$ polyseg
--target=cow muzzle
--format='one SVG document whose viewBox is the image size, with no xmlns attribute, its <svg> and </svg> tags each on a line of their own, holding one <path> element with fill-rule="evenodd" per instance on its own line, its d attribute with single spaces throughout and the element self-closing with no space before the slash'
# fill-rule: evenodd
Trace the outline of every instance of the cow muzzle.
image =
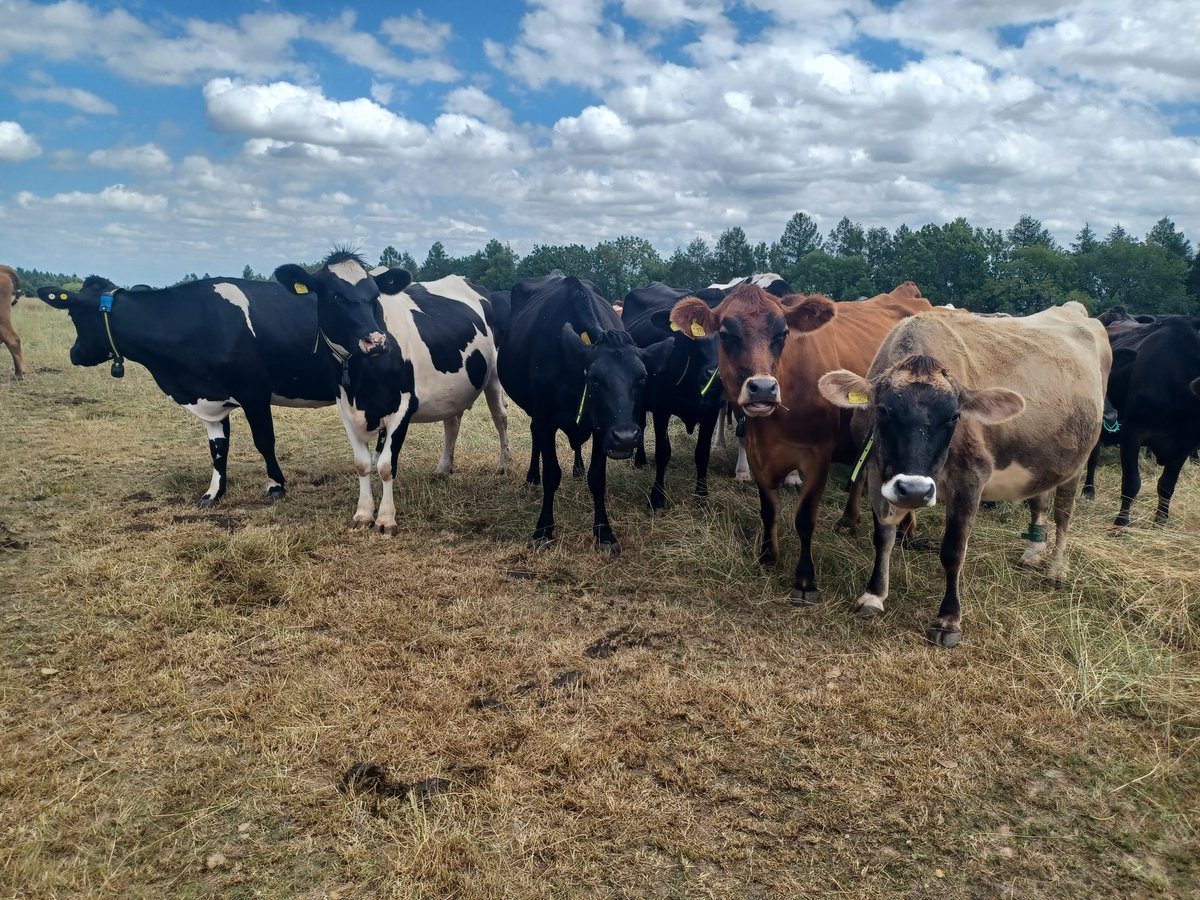
<svg viewBox="0 0 1200 900">
<path fill-rule="evenodd" d="M 936 484 L 933 479 L 925 476 L 900 474 L 895 476 L 884 484 L 881 492 L 886 500 L 893 505 L 901 508 L 910 509 L 933 506 L 936 502 Z"/>
<path fill-rule="evenodd" d="M 359 347 L 362 353 L 369 357 L 373 357 L 381 355 L 387 348 L 387 336 L 379 332 L 373 332 L 365 338 L 359 340 Z"/>
<path fill-rule="evenodd" d="M 630 459 L 636 449 L 640 432 L 638 427 L 622 429 L 613 429 L 609 434 L 605 449 L 606 455 L 610 458 L 616 460 Z"/>
<path fill-rule="evenodd" d="M 778 381 L 772 376 L 756 376 L 747 379 L 743 384 L 741 393 L 738 400 L 739 405 L 748 416 L 755 417 L 767 416 L 773 413 L 780 401 Z"/>
</svg>

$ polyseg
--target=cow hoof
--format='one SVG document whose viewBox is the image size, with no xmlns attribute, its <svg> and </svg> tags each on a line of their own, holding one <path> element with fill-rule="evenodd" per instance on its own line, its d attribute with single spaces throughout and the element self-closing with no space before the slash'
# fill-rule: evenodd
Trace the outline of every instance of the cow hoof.
<svg viewBox="0 0 1200 900">
<path fill-rule="evenodd" d="M 445 478 L 452 474 L 453 470 L 452 468 L 446 468 L 438 467 L 433 474 L 433 478 Z"/>
<path fill-rule="evenodd" d="M 869 619 L 881 614 L 884 612 L 884 598 L 868 592 L 859 597 L 852 609 L 853 614 L 862 619 Z"/>
<path fill-rule="evenodd" d="M 377 523 L 375 531 L 381 536 L 392 537 L 398 533 L 398 526 L 395 524 L 389 524 Z"/>
<path fill-rule="evenodd" d="M 269 501 L 277 501 L 283 499 L 286 493 L 284 486 L 275 485 L 267 489 L 266 496 Z"/>
<path fill-rule="evenodd" d="M 789 595 L 790 604 L 798 608 L 803 608 L 810 607 L 819 601 L 819 590 L 814 588 L 806 590 L 799 588 L 794 588 Z"/>
<path fill-rule="evenodd" d="M 610 556 L 616 556 L 620 555 L 621 549 L 618 541 L 614 541 L 608 542 L 601 542 L 597 544 L 597 551 L 603 555 Z"/>
<path fill-rule="evenodd" d="M 1039 567 L 1043 556 L 1046 551 L 1047 546 L 1045 542 L 1041 542 L 1030 545 L 1026 548 L 1023 553 L 1020 560 L 1021 565 L 1028 568 L 1035 568 Z"/>
<path fill-rule="evenodd" d="M 962 636 L 961 630 L 948 628 L 935 623 L 926 629 L 926 636 L 928 641 L 933 644 L 946 649 L 952 649 L 958 646 Z"/>
<path fill-rule="evenodd" d="M 362 519 L 356 518 L 352 520 L 350 527 L 354 530 L 358 530 L 369 529 L 373 527 L 374 523 L 372 519 Z"/>
<path fill-rule="evenodd" d="M 740 472 L 735 472 L 734 477 L 736 481 L 741 482 L 748 482 L 752 480 L 750 472 L 748 471 Z"/>
<path fill-rule="evenodd" d="M 666 512 L 665 505 L 660 506 L 656 506 L 652 504 L 650 507 L 650 512 L 651 516 L 656 517 L 663 516 Z"/>
<path fill-rule="evenodd" d="M 902 546 L 907 549 L 919 552 L 936 552 L 940 551 L 941 544 L 939 540 L 928 538 L 914 538 L 902 541 Z"/>
<path fill-rule="evenodd" d="M 217 505 L 221 499 L 220 495 L 210 497 L 210 496 L 204 494 L 197 502 L 197 507 L 202 509 L 211 507 Z"/>
<path fill-rule="evenodd" d="M 857 532 L 857 523 L 853 523 L 842 521 L 840 521 L 835 524 L 834 530 L 836 534 L 850 536 L 854 536 Z"/>
<path fill-rule="evenodd" d="M 547 535 L 534 535 L 529 542 L 529 547 L 536 551 L 541 551 L 549 549 L 553 541 L 553 534 Z"/>
<path fill-rule="evenodd" d="M 1095 500 L 1095 487 L 1084 487 L 1081 494 L 1081 499 L 1090 502 Z"/>
</svg>

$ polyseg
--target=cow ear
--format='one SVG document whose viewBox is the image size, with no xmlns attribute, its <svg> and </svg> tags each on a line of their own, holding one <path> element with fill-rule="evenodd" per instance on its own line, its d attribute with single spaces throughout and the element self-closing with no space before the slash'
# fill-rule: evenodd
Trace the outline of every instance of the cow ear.
<svg viewBox="0 0 1200 900">
<path fill-rule="evenodd" d="M 407 269 L 395 267 L 372 277 L 382 293 L 391 295 L 399 293 L 413 282 L 413 276 Z"/>
<path fill-rule="evenodd" d="M 790 329 L 803 333 L 815 331 L 821 328 L 835 316 L 836 310 L 834 303 L 827 298 L 818 296 L 808 296 L 790 303 L 787 297 L 782 301 L 785 309 L 785 319 Z"/>
<path fill-rule="evenodd" d="M 668 308 L 654 310 L 650 314 L 649 321 L 656 331 L 666 333 L 672 330 L 670 318 L 672 310 Z"/>
<path fill-rule="evenodd" d="M 1113 368 L 1123 367 L 1132 364 L 1138 355 L 1135 350 L 1123 347 L 1113 351 Z"/>
<path fill-rule="evenodd" d="M 661 371 L 666 364 L 669 358 L 674 345 L 675 337 L 671 336 L 662 341 L 652 344 L 645 348 L 639 348 L 638 353 L 649 374 L 654 375 Z"/>
<path fill-rule="evenodd" d="M 47 286 L 38 288 L 37 293 L 38 297 L 44 302 L 57 309 L 66 310 L 71 302 L 75 301 L 78 295 L 74 291 L 70 291 L 62 288 Z"/>
<path fill-rule="evenodd" d="M 869 407 L 871 396 L 871 385 L 869 381 L 855 373 L 842 369 L 827 373 L 818 380 L 818 388 L 821 395 L 835 406 L 848 409 L 860 409 Z"/>
<path fill-rule="evenodd" d="M 296 295 L 303 295 L 315 291 L 315 279 L 302 267 L 295 264 L 286 264 L 277 268 L 274 273 L 274 278 L 290 292 Z"/>
<path fill-rule="evenodd" d="M 991 425 L 1003 423 L 1020 414 L 1025 409 L 1025 400 L 1021 395 L 1011 390 L 1002 388 L 978 389 L 980 390 L 963 389 L 960 395 L 960 412 L 985 424 Z"/>
<path fill-rule="evenodd" d="M 702 299 L 692 296 L 684 298 L 675 304 L 670 313 L 670 328 L 691 339 L 701 339 L 714 335 L 720 326 L 720 317 Z"/>
<path fill-rule="evenodd" d="M 587 332 L 577 333 L 571 323 L 567 322 L 563 326 L 561 333 L 561 341 L 569 359 L 584 372 L 590 364 L 593 353 L 591 336 Z"/>
</svg>

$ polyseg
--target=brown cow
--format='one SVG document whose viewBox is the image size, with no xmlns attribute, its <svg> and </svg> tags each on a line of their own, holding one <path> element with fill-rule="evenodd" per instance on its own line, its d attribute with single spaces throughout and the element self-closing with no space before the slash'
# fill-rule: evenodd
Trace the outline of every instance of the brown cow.
<svg viewBox="0 0 1200 900">
<path fill-rule="evenodd" d="M 1112 353 L 1103 327 L 1078 303 L 1072 302 L 1024 318 L 990 319 L 968 314 L 928 313 L 905 320 L 884 341 L 866 377 L 847 371 L 831 372 L 820 379 L 820 392 L 842 408 L 864 410 L 854 417 L 855 434 L 872 430 L 875 449 L 866 467 L 874 517 L 875 566 L 865 593 L 856 601 L 855 612 L 864 619 L 882 612 L 889 588 L 889 561 L 898 522 L 909 512 L 945 498 L 948 516 L 940 553 L 946 576 L 945 597 L 925 636 L 942 647 L 955 647 L 961 638 L 959 575 L 972 524 L 981 500 L 1028 500 L 1033 515 L 1022 563 L 1035 565 L 1046 551 L 1044 523 L 1051 492 L 1054 496 L 1055 546 L 1047 574 L 1056 579 L 1061 572 L 1069 524 L 1084 463 L 1099 434 Z"/>
<path fill-rule="evenodd" d="M 821 397 L 816 382 L 825 372 L 844 367 L 864 374 L 881 342 L 897 321 L 932 307 L 909 282 L 892 293 L 859 302 L 836 303 L 823 296 L 788 295 L 781 300 L 750 283 L 734 289 L 714 310 L 697 298 L 685 298 L 674 307 L 670 320 L 686 336 L 719 335 L 719 371 L 727 398 L 747 415 L 745 445 L 752 473 L 759 489 L 763 536 L 760 562 L 772 565 L 778 558 L 779 485 L 787 474 L 796 467 L 804 474 L 795 521 L 802 552 L 796 569 L 792 603 L 806 607 L 819 597 L 810 549 L 818 507 L 832 461 L 853 463 L 858 452 L 849 430 L 849 417 Z M 861 480 L 854 488 L 838 527 L 853 528 L 857 522 Z"/>
<path fill-rule="evenodd" d="M 16 271 L 7 265 L 0 265 L 0 341 L 8 347 L 13 359 L 15 370 L 15 377 L 19 380 L 23 378 L 25 372 L 20 339 L 12 325 L 12 310 L 21 294 L 20 280 Z"/>
</svg>

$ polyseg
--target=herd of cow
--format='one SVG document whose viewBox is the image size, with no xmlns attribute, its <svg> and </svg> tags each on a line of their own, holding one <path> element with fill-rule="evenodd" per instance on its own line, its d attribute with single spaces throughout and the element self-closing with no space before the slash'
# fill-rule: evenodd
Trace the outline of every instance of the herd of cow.
<svg viewBox="0 0 1200 900">
<path fill-rule="evenodd" d="M 68 312 L 77 335 L 69 357 L 79 367 L 110 362 L 118 377 L 126 358 L 143 364 L 165 394 L 203 421 L 208 433 L 213 477 L 198 504 L 213 505 L 226 492 L 231 410 L 241 407 L 267 468 L 267 496 L 283 497 L 286 482 L 275 456 L 271 406 L 337 406 L 351 444 L 361 489 L 352 524 L 390 534 L 398 530 L 391 482 L 410 423 L 443 421 L 446 442 L 436 472 L 450 473 L 462 414 L 484 393 L 499 435 L 501 470 L 510 464 L 504 393 L 528 413 L 533 443 L 527 481 L 542 486 L 542 502 L 532 541 L 539 546 L 554 539 L 554 496 L 562 478 L 554 441 L 562 430 L 574 452 L 576 474 L 583 473 L 582 446 L 592 440 L 587 480 L 594 502 L 593 534 L 601 551 L 620 551 L 605 505 L 607 459 L 646 461 L 643 430 L 649 414 L 655 438 L 652 510 L 665 507 L 670 417 L 697 433 L 695 494 L 704 499 L 713 434 L 732 411 L 741 441 L 738 472 L 748 470 L 759 488 L 763 564 L 777 561 L 780 486 L 802 472 L 795 523 L 801 546 L 791 598 L 797 606 L 811 605 L 819 595 L 811 549 L 817 510 L 833 462 L 853 466 L 849 497 L 838 528 L 854 529 L 865 480 L 873 513 L 875 565 L 854 612 L 868 618 L 884 610 L 893 543 L 914 540 L 917 511 L 944 499 L 948 513 L 940 553 L 946 576 L 945 599 L 925 634 L 935 645 L 954 647 L 961 638 L 959 573 L 975 514 L 983 501 L 1026 501 L 1032 513 L 1022 563 L 1035 566 L 1048 553 L 1045 525 L 1051 494 L 1056 531 L 1047 574 L 1059 576 L 1077 490 L 1087 469 L 1086 495 L 1094 495 L 1094 469 L 1101 442 L 1120 444 L 1123 495 L 1116 526 L 1126 526 L 1139 487 L 1138 456 L 1147 445 L 1162 466 L 1156 521 L 1165 523 L 1179 470 L 1200 443 L 1200 316 L 1134 317 L 1117 307 L 1095 320 L 1076 302 L 1025 317 L 987 316 L 930 304 L 911 281 L 870 299 L 846 303 L 794 292 L 778 275 L 756 275 L 690 292 L 655 282 L 612 304 L 588 281 L 556 271 L 490 294 L 458 275 L 416 284 L 406 269 L 370 268 L 351 251 L 334 251 L 314 273 L 294 264 L 277 268 L 274 283 L 216 277 L 164 289 L 124 288 L 93 275 L 78 289 L 40 287 L 40 299 Z M 0 330 L 22 374 L 20 347 L 6 312 Z M 372 439 L 383 492 L 376 508 L 371 484 Z"/>
</svg>

